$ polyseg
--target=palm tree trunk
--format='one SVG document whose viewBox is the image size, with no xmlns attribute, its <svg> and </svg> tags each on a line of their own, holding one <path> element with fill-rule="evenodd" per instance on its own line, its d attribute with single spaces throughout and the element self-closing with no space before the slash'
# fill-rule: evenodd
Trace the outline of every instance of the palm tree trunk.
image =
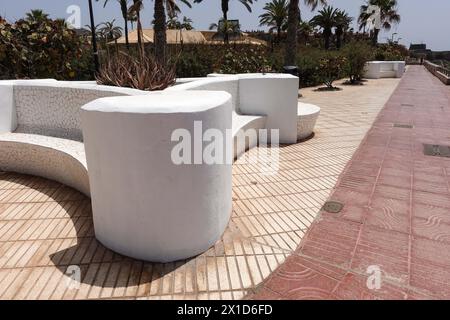
<svg viewBox="0 0 450 320">
<path fill-rule="evenodd" d="M 299 11 L 299 0 L 290 0 L 289 6 L 287 35 L 286 44 L 285 65 L 287 66 L 296 64 L 297 52 L 297 32 L 299 21 L 300 12 Z"/>
<path fill-rule="evenodd" d="M 138 49 L 140 57 L 143 58 L 144 54 L 144 50 L 142 38 L 142 25 L 140 15 L 140 8 L 136 13 L 137 23 L 137 27 L 138 45 Z M 133 0 L 135 5 L 136 3 L 137 5 L 138 0 Z"/>
<path fill-rule="evenodd" d="M 124 28 L 126 44 L 126 47 L 129 52 L 130 48 L 128 31 L 128 7 L 127 2 L 126 0 L 124 1 L 120 1 L 120 3 L 122 14 L 124 21 Z"/>
<path fill-rule="evenodd" d="M 277 43 L 279 44 L 281 41 L 281 26 L 277 26 Z"/>
<path fill-rule="evenodd" d="M 330 33 L 326 32 L 324 32 L 325 46 L 325 50 L 329 50 L 330 46 L 330 40 L 331 36 Z"/>
<path fill-rule="evenodd" d="M 94 59 L 95 73 L 99 72 L 100 67 L 99 63 L 99 59 L 97 46 L 96 29 L 95 25 L 93 9 L 92 0 L 89 0 L 90 23 L 91 25 L 92 40 L 93 52 Z"/>
<path fill-rule="evenodd" d="M 223 20 L 224 24 L 225 24 L 228 22 L 229 1 L 230 0 L 222 0 L 221 3 L 222 10 L 223 14 Z M 225 26 L 224 33 L 224 42 L 225 44 L 229 44 L 229 38 L 228 29 L 228 25 L 226 25 Z"/>
<path fill-rule="evenodd" d="M 343 33 L 341 29 L 337 29 L 335 33 L 336 37 L 336 45 L 337 49 L 340 49 L 342 45 L 342 35 Z"/>
<path fill-rule="evenodd" d="M 376 46 L 378 43 L 378 38 L 380 30 L 378 29 L 374 29 L 373 34 L 373 36 L 372 41 L 374 46 Z"/>
<path fill-rule="evenodd" d="M 130 49 L 129 36 L 128 32 L 129 34 L 128 27 L 128 19 L 126 18 L 124 18 L 124 24 L 125 22 L 124 29 L 125 35 L 126 47 L 129 52 Z"/>
<path fill-rule="evenodd" d="M 156 61 L 162 65 L 165 65 L 166 61 L 166 46 L 167 42 L 166 33 L 166 16 L 164 4 L 164 0 L 155 0 L 154 15 L 154 37 L 155 57 Z"/>
</svg>

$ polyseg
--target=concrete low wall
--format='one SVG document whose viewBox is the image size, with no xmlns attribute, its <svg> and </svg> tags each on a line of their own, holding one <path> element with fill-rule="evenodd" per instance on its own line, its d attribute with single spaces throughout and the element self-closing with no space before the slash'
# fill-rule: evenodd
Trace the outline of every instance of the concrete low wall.
<svg viewBox="0 0 450 320">
<path fill-rule="evenodd" d="M 427 69 L 430 72 L 437 77 L 440 81 L 446 85 L 450 85 L 450 70 L 436 64 L 432 63 L 429 61 L 424 61 L 424 65 Z"/>
<path fill-rule="evenodd" d="M 366 64 L 365 76 L 364 77 L 369 79 L 390 78 L 399 78 L 403 77 L 404 71 L 405 73 L 406 63 L 403 61 L 371 61 Z"/>
<path fill-rule="evenodd" d="M 169 142 L 175 129 L 182 129 L 194 135 L 194 121 L 202 121 L 203 130 L 214 129 L 225 135 L 227 129 L 231 129 L 231 96 L 224 92 L 185 91 L 151 95 L 144 97 L 123 97 L 99 99 L 83 107 L 82 119 L 92 198 L 95 233 L 98 240 L 111 249 L 127 256 L 150 261 L 163 262 L 185 259 L 200 254 L 212 246 L 222 235 L 230 219 L 232 206 L 231 190 L 232 186 L 231 164 L 214 164 L 176 165 L 171 157 L 172 151 L 177 142 Z M 226 154 L 226 145 L 222 151 Z"/>
</svg>

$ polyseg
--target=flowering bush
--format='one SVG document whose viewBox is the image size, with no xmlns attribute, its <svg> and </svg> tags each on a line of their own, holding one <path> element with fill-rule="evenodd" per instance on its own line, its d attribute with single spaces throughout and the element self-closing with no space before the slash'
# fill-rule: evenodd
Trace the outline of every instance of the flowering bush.
<svg viewBox="0 0 450 320">
<path fill-rule="evenodd" d="M 65 24 L 64 20 L 51 20 L 45 15 L 32 19 L 30 14 L 27 19 L 21 19 L 12 24 L 0 18 L 0 78 L 7 79 L 55 78 L 61 80 L 81 80 L 91 77 L 92 64 L 91 64 L 89 44 L 86 39 L 79 36 Z"/>
<path fill-rule="evenodd" d="M 343 73 L 346 62 L 346 58 L 341 54 L 337 52 L 330 52 L 325 53 L 319 60 L 319 65 L 318 74 L 323 83 L 325 84 L 328 89 L 335 89 L 333 82 L 339 79 L 343 76 Z"/>
</svg>

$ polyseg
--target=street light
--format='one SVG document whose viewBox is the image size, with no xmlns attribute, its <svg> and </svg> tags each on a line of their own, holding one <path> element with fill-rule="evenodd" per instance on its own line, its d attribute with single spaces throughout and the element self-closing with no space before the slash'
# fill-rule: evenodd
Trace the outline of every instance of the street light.
<svg viewBox="0 0 450 320">
<path fill-rule="evenodd" d="M 93 9 L 92 0 L 88 0 L 89 4 L 90 20 L 92 37 L 92 41 L 94 60 L 95 68 L 95 72 L 98 73 L 99 71 L 99 61 L 97 45 L 96 32 Z"/>
</svg>

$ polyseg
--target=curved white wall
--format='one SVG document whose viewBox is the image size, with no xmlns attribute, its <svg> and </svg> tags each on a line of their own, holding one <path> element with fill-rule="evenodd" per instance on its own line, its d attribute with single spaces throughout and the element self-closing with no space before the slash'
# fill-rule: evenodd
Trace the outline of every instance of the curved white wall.
<svg viewBox="0 0 450 320">
<path fill-rule="evenodd" d="M 154 93 L 145 97 L 120 97 L 99 99 L 83 107 L 82 119 L 92 198 L 95 235 L 105 246 L 124 255 L 149 261 L 164 262 L 184 259 L 204 252 L 220 238 L 228 223 L 231 213 L 232 203 L 231 194 L 232 180 L 231 164 L 215 164 L 177 165 L 172 162 L 171 153 L 177 142 L 171 142 L 172 132 L 177 129 L 185 129 L 194 136 L 194 121 L 202 121 L 203 130 L 214 128 L 225 134 L 226 129 L 231 129 L 231 96 L 224 92 L 186 92 Z"/>
</svg>

